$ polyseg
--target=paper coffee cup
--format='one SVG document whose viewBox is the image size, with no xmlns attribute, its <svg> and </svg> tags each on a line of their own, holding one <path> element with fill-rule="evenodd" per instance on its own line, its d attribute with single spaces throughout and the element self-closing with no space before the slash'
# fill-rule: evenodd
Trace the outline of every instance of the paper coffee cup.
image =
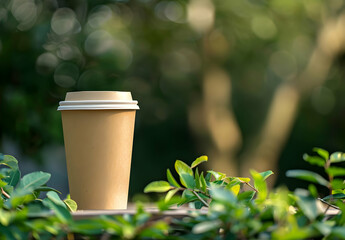
<svg viewBox="0 0 345 240">
<path fill-rule="evenodd" d="M 137 104 L 139 102 L 132 100 L 131 92 L 101 91 L 86 91 L 82 92 L 71 92 L 67 93 L 65 100 L 59 103 L 58 111 L 61 111 L 66 155 L 69 186 L 71 198 L 77 202 L 79 210 L 102 209 L 127 209 L 127 203 L 133 140 L 135 117 L 136 112 L 139 108 Z"/>
</svg>

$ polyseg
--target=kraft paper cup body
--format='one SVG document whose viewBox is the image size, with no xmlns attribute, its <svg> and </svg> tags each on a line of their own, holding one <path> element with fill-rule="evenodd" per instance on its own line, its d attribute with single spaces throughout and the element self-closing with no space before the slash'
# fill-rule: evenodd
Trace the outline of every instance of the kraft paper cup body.
<svg viewBox="0 0 345 240">
<path fill-rule="evenodd" d="M 61 111 L 63 127 L 69 184 L 71 198 L 77 202 L 79 210 L 102 209 L 126 209 L 127 205 L 132 149 L 136 109 L 138 109 L 137 102 L 132 100 L 130 92 L 73 92 L 67 94 L 65 101 L 61 102 L 58 110 Z"/>
</svg>

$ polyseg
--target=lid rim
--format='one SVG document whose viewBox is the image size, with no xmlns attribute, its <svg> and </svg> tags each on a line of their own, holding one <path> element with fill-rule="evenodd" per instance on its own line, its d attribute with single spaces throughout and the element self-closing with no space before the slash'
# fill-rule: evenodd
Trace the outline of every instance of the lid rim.
<svg viewBox="0 0 345 240">
<path fill-rule="evenodd" d="M 106 105 L 98 105 L 100 106 L 94 105 L 79 105 L 74 106 L 59 106 L 57 110 L 59 111 L 66 110 L 113 110 L 138 110 L 140 109 L 139 106 L 135 105 L 136 106 L 126 106 Z"/>
<path fill-rule="evenodd" d="M 136 103 L 139 101 L 135 100 L 66 100 L 62 101 L 59 102 L 61 103 L 66 102 L 70 103 L 69 102 L 79 103 L 90 102 L 95 103 L 106 102 L 110 102 L 108 103 L 113 102 L 119 103 L 126 102 Z"/>
<path fill-rule="evenodd" d="M 59 102 L 59 106 L 65 106 L 82 105 L 137 105 L 138 103 L 138 101 L 108 101 L 99 100 L 95 101 L 61 101 Z"/>
<path fill-rule="evenodd" d="M 139 110 L 138 102 L 137 100 L 133 100 L 130 92 L 110 91 L 83 91 L 79 92 L 68 92 L 64 101 L 60 101 L 57 109 L 58 111 L 67 110 L 109 110 L 113 109 L 118 110 Z"/>
</svg>

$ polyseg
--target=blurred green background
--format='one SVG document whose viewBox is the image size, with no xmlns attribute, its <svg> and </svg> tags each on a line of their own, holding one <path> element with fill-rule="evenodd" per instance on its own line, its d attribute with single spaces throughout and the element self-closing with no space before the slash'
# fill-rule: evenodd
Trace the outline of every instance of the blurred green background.
<svg viewBox="0 0 345 240">
<path fill-rule="evenodd" d="M 345 3 L 341 0 L 303 0 L 299 1 L 283 0 L 174 0 L 92 1 L 70 0 L 0 0 L 0 152 L 18 157 L 23 171 L 45 170 L 53 173 L 51 185 L 67 193 L 67 180 L 60 113 L 56 111 L 59 101 L 63 100 L 67 91 L 98 90 L 114 90 L 131 91 L 134 99 L 138 100 L 141 110 L 137 113 L 131 177 L 130 194 L 140 193 L 149 181 L 165 178 L 165 168 L 172 168 L 176 158 L 190 163 L 198 156 L 206 154 L 211 159 L 207 167 L 229 174 L 246 176 L 250 168 L 261 170 L 272 169 L 276 174 L 272 185 L 286 184 L 290 187 L 296 186 L 295 182 L 285 177 L 285 170 L 293 168 L 307 168 L 301 154 L 311 151 L 312 147 L 323 147 L 330 151 L 345 150 L 345 84 L 344 80 L 345 54 Z"/>
</svg>

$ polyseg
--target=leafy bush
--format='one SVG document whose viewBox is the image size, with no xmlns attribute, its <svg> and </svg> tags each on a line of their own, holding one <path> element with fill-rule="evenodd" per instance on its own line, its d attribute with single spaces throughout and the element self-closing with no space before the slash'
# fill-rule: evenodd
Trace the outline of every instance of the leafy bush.
<svg viewBox="0 0 345 240">
<path fill-rule="evenodd" d="M 62 201 L 57 193 L 61 192 L 46 186 L 51 174 L 43 172 L 33 172 L 22 177 L 18 166 L 18 162 L 13 156 L 0 154 L 0 165 L 4 166 L 0 171 L 0 184 L 2 201 L 0 201 L 0 239 L 50 239 L 55 236 L 59 239 L 73 239 L 74 235 L 78 238 L 84 237 L 91 238 L 97 238 L 105 234 L 117 236 L 122 239 L 131 239 L 137 237 L 143 238 L 148 237 L 161 238 L 168 233 L 168 226 L 166 222 L 158 221 L 145 225 L 150 220 L 151 214 L 145 212 L 142 206 L 138 206 L 136 214 L 132 216 L 128 215 L 120 216 L 103 216 L 93 219 L 79 220 L 77 221 L 73 219 L 71 212 L 77 209 L 76 203 L 68 197 Z M 40 192 L 47 192 L 45 198 L 39 199 Z"/>
<path fill-rule="evenodd" d="M 74 220 L 70 211 L 76 210 L 76 204 L 70 199 L 61 200 L 57 190 L 45 186 L 50 177 L 49 173 L 37 172 L 20 177 L 17 161 L 14 157 L 6 155 L 0 155 L 0 164 L 6 166 L 0 170 L 2 198 L 0 213 L 0 231 L 3 239 L 49 239 L 53 237 L 71 239 L 175 239 L 335 239 L 345 239 L 345 203 L 344 180 L 339 177 L 345 176 L 345 169 L 339 166 L 345 159 L 345 154 L 338 152 L 331 154 L 322 149 L 315 148 L 316 156 L 304 154 L 303 159 L 311 164 L 322 167 L 328 177 L 328 180 L 316 173 L 305 170 L 291 170 L 287 172 L 287 176 L 298 178 L 310 182 L 309 191 L 302 189 L 296 189 L 293 193 L 283 187 L 270 192 L 265 181 L 274 172 L 270 171 L 259 173 L 252 169 L 251 174 L 252 178 L 230 177 L 223 173 L 213 171 L 199 172 L 198 165 L 208 160 L 207 156 L 202 156 L 194 161 L 190 167 L 179 159 L 175 163 L 175 169 L 179 177 L 178 182 L 168 168 L 167 173 L 167 181 L 156 181 L 147 185 L 144 191 L 166 193 L 165 198 L 156 205 L 163 212 L 175 205 L 180 206 L 186 204 L 196 209 L 190 211 L 189 215 L 183 218 L 160 218 L 146 211 L 142 205 L 138 205 L 136 213 L 132 215 L 114 216 L 100 216 L 92 219 Z M 331 194 L 321 199 L 315 184 L 328 188 Z M 45 199 L 39 199 L 39 193 L 43 191 L 47 191 Z M 337 213 L 329 213 L 330 208 L 336 209 Z M 179 197 L 177 192 L 183 192 Z"/>
<path fill-rule="evenodd" d="M 328 176 L 328 180 L 316 173 L 305 170 L 291 170 L 287 172 L 287 176 L 302 179 L 312 183 L 309 187 L 309 191 L 298 189 L 292 193 L 285 188 L 281 188 L 269 193 L 265 180 L 273 173 L 269 171 L 259 173 L 252 170 L 253 187 L 250 178 L 229 177 L 220 172 L 208 171 L 205 177 L 203 173 L 199 174 L 198 168 L 192 171 L 199 163 L 207 161 L 207 157 L 203 156 L 197 159 L 189 166 L 178 160 L 175 163 L 175 169 L 179 176 L 181 185 L 173 178 L 169 169 L 167 171 L 168 182 L 164 181 L 151 182 L 145 189 L 146 192 L 167 192 L 165 199 L 166 203 L 178 191 L 183 191 L 182 198 L 178 201 L 178 205 L 193 201 L 196 209 L 202 206 L 209 207 L 207 215 L 194 212 L 189 218 L 178 221 L 179 225 L 184 227 L 183 234 L 183 239 L 215 239 L 219 238 L 228 239 L 345 239 L 345 216 L 342 211 L 335 215 L 326 214 L 329 208 L 334 208 L 340 210 L 345 210 L 345 206 L 342 200 L 345 198 L 344 191 L 344 180 L 338 177 L 345 175 L 345 169 L 334 165 L 345 161 L 345 154 L 338 152 L 331 155 L 323 149 L 315 148 L 316 156 L 303 155 L 304 160 L 310 163 L 324 168 Z M 314 183 L 329 188 L 330 195 L 320 199 Z M 322 203 L 327 207 L 322 207 Z"/>
</svg>

